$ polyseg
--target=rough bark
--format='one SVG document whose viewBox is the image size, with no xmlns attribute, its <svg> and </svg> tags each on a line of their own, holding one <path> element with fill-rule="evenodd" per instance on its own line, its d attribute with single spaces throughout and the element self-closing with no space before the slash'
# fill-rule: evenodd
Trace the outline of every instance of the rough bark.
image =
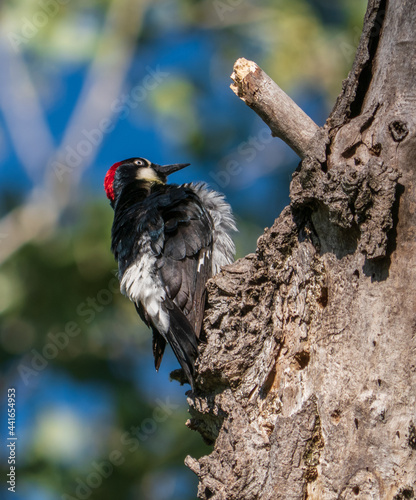
<svg viewBox="0 0 416 500">
<path fill-rule="evenodd" d="M 370 0 L 354 65 L 326 125 L 315 138 L 314 152 L 306 156 L 294 174 L 290 189 L 291 201 L 270 229 L 259 238 L 257 251 L 226 268 L 208 284 L 208 302 L 205 321 L 206 342 L 200 350 L 196 393 L 189 396 L 191 418 L 187 424 L 213 446 L 212 453 L 197 460 L 187 456 L 186 463 L 200 477 L 199 499 L 391 499 L 414 498 L 416 491 L 416 147 L 415 86 L 416 10 L 410 0 Z"/>
</svg>

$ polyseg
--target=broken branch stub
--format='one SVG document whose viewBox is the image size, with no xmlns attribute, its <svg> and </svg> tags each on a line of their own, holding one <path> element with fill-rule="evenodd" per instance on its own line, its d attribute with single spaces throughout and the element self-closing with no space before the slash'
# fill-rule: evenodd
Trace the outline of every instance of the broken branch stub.
<svg viewBox="0 0 416 500">
<path fill-rule="evenodd" d="M 314 153 L 313 140 L 320 128 L 255 62 L 240 58 L 235 63 L 231 77 L 234 83 L 230 86 L 234 93 L 239 97 L 251 108 L 255 111 L 270 128 L 273 136 L 278 137 L 291 147 L 302 159 Z"/>
</svg>

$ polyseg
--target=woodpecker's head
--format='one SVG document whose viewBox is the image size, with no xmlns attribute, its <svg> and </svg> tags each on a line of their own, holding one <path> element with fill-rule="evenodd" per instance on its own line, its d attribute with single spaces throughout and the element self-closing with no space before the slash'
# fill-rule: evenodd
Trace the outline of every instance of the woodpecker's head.
<svg viewBox="0 0 416 500">
<path fill-rule="evenodd" d="M 113 206 L 122 188 L 126 185 L 136 180 L 140 180 L 151 185 L 155 183 L 165 184 L 167 180 L 167 176 L 189 165 L 188 163 L 183 164 L 161 165 L 155 164 L 144 158 L 131 158 L 126 160 L 116 163 L 109 169 L 105 177 L 104 184 L 105 191 L 112 205 Z"/>
</svg>

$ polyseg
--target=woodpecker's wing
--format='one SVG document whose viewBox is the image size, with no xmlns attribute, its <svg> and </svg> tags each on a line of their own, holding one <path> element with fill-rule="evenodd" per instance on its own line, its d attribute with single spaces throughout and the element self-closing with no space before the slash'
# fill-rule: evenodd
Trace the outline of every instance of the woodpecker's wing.
<svg viewBox="0 0 416 500">
<path fill-rule="evenodd" d="M 168 308 L 170 325 L 168 331 L 164 334 L 192 385 L 193 381 L 194 364 L 197 356 L 196 338 L 200 335 L 205 303 L 205 284 L 211 273 L 212 227 L 212 220 L 193 191 L 187 188 L 176 186 L 168 186 L 168 190 L 158 197 L 158 216 L 153 212 L 141 220 L 148 226 L 142 229 L 150 235 L 151 241 L 150 245 L 156 258 L 157 273 L 167 294 L 164 305 Z M 153 349 L 155 356 L 155 366 L 160 365 L 162 354 L 160 338 L 154 335 Z"/>
<path fill-rule="evenodd" d="M 163 221 L 163 232 L 151 232 L 153 236 L 151 246 L 157 257 L 156 263 L 161 280 L 167 292 L 168 296 L 179 309 L 187 318 L 194 330 L 196 336 L 199 337 L 202 323 L 205 301 L 205 283 L 211 276 L 212 238 L 213 224 L 210 216 L 201 204 L 199 198 L 191 189 L 173 185 L 167 194 L 167 199 L 160 200 L 159 213 Z"/>
</svg>

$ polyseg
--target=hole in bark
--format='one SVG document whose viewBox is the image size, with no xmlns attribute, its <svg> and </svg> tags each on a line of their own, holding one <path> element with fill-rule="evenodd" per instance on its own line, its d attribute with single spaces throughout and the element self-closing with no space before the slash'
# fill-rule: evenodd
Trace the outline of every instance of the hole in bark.
<svg viewBox="0 0 416 500">
<path fill-rule="evenodd" d="M 355 417 L 354 422 L 356 429 L 358 429 L 358 419 L 356 418 Z"/>
<path fill-rule="evenodd" d="M 409 433 L 408 439 L 408 443 L 409 447 L 415 450 L 416 450 L 416 428 L 414 424 L 412 423 L 410 423 L 408 431 Z"/>
<path fill-rule="evenodd" d="M 389 124 L 389 129 L 394 141 L 396 142 L 400 142 L 407 136 L 409 131 L 406 123 L 404 122 L 399 120 L 395 120 Z"/>
<path fill-rule="evenodd" d="M 374 347 L 375 345 L 376 347 L 377 343 L 374 339 L 373 344 Z"/>
<path fill-rule="evenodd" d="M 354 486 L 352 489 L 353 493 L 356 495 L 358 495 L 360 491 L 359 487 L 358 486 Z"/>
<path fill-rule="evenodd" d="M 398 431 L 396 431 L 396 435 L 399 439 L 400 437 L 400 432 Z"/>
<path fill-rule="evenodd" d="M 382 383 L 381 379 L 377 379 L 377 382 L 378 386 L 381 386 L 381 381 Z"/>
<path fill-rule="evenodd" d="M 360 141 L 355 144 L 342 153 L 342 156 L 347 159 L 352 157 L 356 152 L 357 148 L 363 143 Z"/>
<path fill-rule="evenodd" d="M 205 496 L 207 499 L 211 498 L 214 494 L 208 487 L 206 487 L 204 492 Z"/>
<path fill-rule="evenodd" d="M 331 417 L 334 423 L 337 424 L 338 424 L 341 418 L 341 413 L 339 409 L 337 409 L 332 412 Z"/>
<path fill-rule="evenodd" d="M 321 294 L 317 301 L 323 308 L 327 306 L 328 302 L 328 289 L 327 287 L 323 287 L 321 290 Z"/>
<path fill-rule="evenodd" d="M 299 369 L 302 370 L 307 366 L 310 360 L 310 356 L 309 352 L 305 351 L 301 351 L 301 352 L 296 353 L 294 357 L 297 362 L 299 366 Z"/>
<path fill-rule="evenodd" d="M 355 270 L 353 273 L 353 275 L 357 277 L 358 279 L 360 276 L 360 274 L 358 270 Z"/>
<path fill-rule="evenodd" d="M 393 500 L 398 500 L 413 499 L 414 497 L 414 492 L 413 488 L 408 486 L 409 487 L 403 487 L 399 489 L 399 490 L 393 498 Z"/>
<path fill-rule="evenodd" d="M 379 156 L 382 150 L 382 144 L 380 143 L 376 143 L 370 147 L 370 150 L 374 155 Z"/>
</svg>

